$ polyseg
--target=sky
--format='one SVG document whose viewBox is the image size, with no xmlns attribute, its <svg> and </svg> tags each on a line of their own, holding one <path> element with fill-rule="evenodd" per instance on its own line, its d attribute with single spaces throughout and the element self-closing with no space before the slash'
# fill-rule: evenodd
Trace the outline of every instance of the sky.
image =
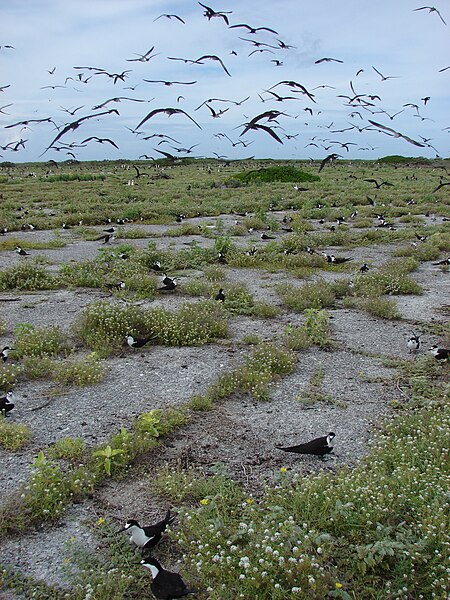
<svg viewBox="0 0 450 600">
<path fill-rule="evenodd" d="M 441 0 L 431 8 L 413 0 L 323 0 L 316 2 L 301 0 L 207 0 L 201 4 L 193 0 L 16 0 L 0 3 L 0 161 L 25 162 L 44 161 L 164 158 L 163 151 L 177 157 L 320 159 L 334 152 L 346 159 L 373 159 L 388 155 L 450 157 L 450 6 Z"/>
</svg>

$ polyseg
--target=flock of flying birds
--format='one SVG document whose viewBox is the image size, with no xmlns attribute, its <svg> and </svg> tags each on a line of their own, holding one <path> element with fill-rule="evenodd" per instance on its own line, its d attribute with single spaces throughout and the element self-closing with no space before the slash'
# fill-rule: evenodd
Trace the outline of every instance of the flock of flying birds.
<svg viewBox="0 0 450 600">
<path fill-rule="evenodd" d="M 58 84 L 41 86 L 53 91 L 56 99 L 58 88 L 68 89 L 69 81 L 76 85 L 75 90 L 80 93 L 100 77 L 109 81 L 113 89 L 121 87 L 119 94 L 100 101 L 89 109 L 83 104 L 58 109 L 73 118 L 63 123 L 56 115 L 19 119 L 2 126 L 7 135 L 18 132 L 14 139 L 0 146 L 3 158 L 26 150 L 30 132 L 38 125 L 51 125 L 53 129 L 48 136 L 49 140 L 39 157 L 54 155 L 55 151 L 76 160 L 83 149 L 93 144 L 102 144 L 120 151 L 119 142 L 111 137 L 103 137 L 99 131 L 103 127 L 113 129 L 110 119 L 122 117 L 117 105 L 125 106 L 129 103 L 142 105 L 159 100 L 131 96 L 128 91 L 149 84 L 157 91 L 160 87 L 187 90 L 199 83 L 197 79 L 170 80 L 143 78 L 132 85 L 127 84 L 135 65 L 153 63 L 160 53 L 153 47 L 124 60 L 131 67 L 113 71 L 90 65 L 78 66 Z M 432 120 L 423 114 L 431 98 L 426 95 L 403 104 L 396 112 L 386 110 L 381 106 L 382 98 L 378 93 L 362 93 L 358 88 L 358 78 L 365 70 L 360 68 L 350 82 L 348 93 L 335 95 L 348 111 L 347 126 L 340 127 L 332 123 L 317 126 L 328 130 L 330 137 L 312 136 L 304 148 L 315 147 L 320 150 L 361 151 L 376 150 L 372 145 L 362 147 L 354 141 L 335 139 L 335 134 L 374 132 L 401 139 L 418 148 L 431 149 L 438 155 L 438 151 L 432 144 L 432 139 L 420 136 L 418 140 L 380 121 L 387 119 L 391 122 L 400 114 L 406 113 L 422 121 Z M 255 142 L 244 137 L 248 134 L 269 136 L 278 144 L 297 139 L 300 134 L 286 132 L 286 122 L 292 124 L 297 118 L 316 117 L 322 113 L 317 90 L 335 87 L 324 84 L 308 88 L 302 82 L 282 78 L 277 82 L 258 92 L 259 101 L 269 107 L 253 116 L 242 116 L 242 123 L 230 131 L 214 133 L 214 137 L 234 147 L 245 148 Z M 164 132 L 164 121 L 161 117 L 176 117 L 202 131 L 206 112 L 198 113 L 202 119 L 193 114 L 202 109 L 209 111 L 208 118 L 215 120 L 245 104 L 252 96 L 236 99 L 214 97 L 206 99 L 189 112 L 182 107 L 186 100 L 184 95 L 175 95 L 171 106 L 157 106 L 149 111 L 143 110 L 142 115 L 133 128 L 126 128 L 140 141 L 152 140 L 158 147 L 166 143 L 170 151 L 153 148 L 154 152 L 172 161 L 191 154 L 199 144 L 187 145 Z M 256 54 L 267 55 L 274 69 L 283 68 L 283 54 L 296 47 L 285 42 L 274 28 L 232 22 L 232 11 L 216 10 L 198 1 L 199 7 L 207 21 L 215 20 L 223 23 L 223 27 L 238 34 L 238 39 L 249 47 L 245 60 Z M 211 53 L 192 57 L 166 56 L 166 61 L 182 63 L 191 74 L 193 65 L 213 65 L 228 78 L 232 77 L 227 58 Z M 176 14 L 161 14 L 153 21 L 171 20 L 176 28 L 186 26 L 186 19 Z M 399 76 L 385 74 L 372 64 L 368 72 L 376 75 L 382 84 Z M 444 27 L 446 22 L 438 10 L 431 6 L 423 6 L 412 10 L 434 13 Z M 300 100 L 308 105 L 290 112 L 273 108 L 281 103 L 297 107 Z M 317 65 L 324 63 L 344 63 L 342 59 L 325 56 L 313 61 Z M 0 106 L 0 115 L 9 116 L 15 105 L 11 102 Z M 10 83 L 0 84 L 0 92 L 7 96 L 13 89 Z M 15 52 L 14 45 L 0 45 L 0 52 Z M 161 127 L 162 132 L 145 133 L 144 127 Z M 56 77 L 57 68 L 46 69 L 49 76 Z M 88 134 L 77 139 L 72 134 L 88 130 Z M 161 157 L 145 154 L 138 157 L 153 160 Z M 214 156 L 220 159 L 228 157 L 214 152 Z M 231 49 L 230 55 L 237 58 L 238 52 Z M 442 68 L 440 72 L 450 69 L 450 65 Z M 341 157 L 336 151 L 332 156 Z"/>
</svg>

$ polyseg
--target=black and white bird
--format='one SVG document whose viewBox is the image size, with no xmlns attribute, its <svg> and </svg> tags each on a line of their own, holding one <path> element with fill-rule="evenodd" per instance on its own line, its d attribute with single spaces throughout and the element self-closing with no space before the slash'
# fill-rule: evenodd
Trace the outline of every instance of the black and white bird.
<svg viewBox="0 0 450 600">
<path fill-rule="evenodd" d="M 157 288 L 160 291 L 172 291 L 176 289 L 177 283 L 175 278 L 171 278 L 167 276 L 165 276 L 162 282 L 163 284 L 161 287 Z"/>
<path fill-rule="evenodd" d="M 262 240 L 270 240 L 277 239 L 273 236 L 271 236 L 265 233 L 262 233 L 260 237 L 261 237 Z"/>
<path fill-rule="evenodd" d="M 149 268 L 152 270 L 157 272 L 162 270 L 161 262 L 159 261 L 157 261 L 151 265 L 150 266 Z"/>
<path fill-rule="evenodd" d="M 332 441 L 335 436 L 335 432 L 330 432 L 325 436 L 316 438 L 308 442 L 293 446 L 287 447 L 276 446 L 277 448 L 286 452 L 290 452 L 302 454 L 310 454 L 318 456 L 322 458 L 333 450 Z"/>
<path fill-rule="evenodd" d="M 21 256 L 29 256 L 29 253 L 25 251 L 22 247 L 18 246 L 17 246 L 15 250 Z"/>
<path fill-rule="evenodd" d="M 6 416 L 14 407 L 14 403 L 10 402 L 13 398 L 13 394 L 12 390 L 11 390 L 6 393 L 6 396 L 0 398 L 0 414 L 4 414 Z"/>
<path fill-rule="evenodd" d="M 111 284 L 105 284 L 105 287 L 112 290 L 115 289 L 119 291 L 123 290 L 127 287 L 126 286 L 125 282 L 121 280 L 117 283 Z"/>
<path fill-rule="evenodd" d="M 113 234 L 106 234 L 94 239 L 94 241 L 99 241 L 103 240 L 103 243 L 106 244 L 113 240 L 114 238 Z"/>
<path fill-rule="evenodd" d="M 115 233 L 116 229 L 113 225 L 112 227 L 105 229 L 102 230 L 105 232 L 111 234 Z"/>
<path fill-rule="evenodd" d="M 169 509 L 165 515 L 164 519 L 152 525 L 145 527 L 141 527 L 137 521 L 132 519 L 128 520 L 123 528 L 119 532 L 127 531 L 131 533 L 130 541 L 143 550 L 143 548 L 147 550 L 154 547 L 161 539 L 162 535 L 166 529 L 166 527 L 172 523 L 176 517 L 176 515 L 171 514 Z"/>
<path fill-rule="evenodd" d="M 421 344 L 420 335 L 416 335 L 413 331 L 413 336 L 409 339 L 407 343 L 407 347 L 410 353 L 417 353 L 420 348 Z"/>
<path fill-rule="evenodd" d="M 362 273 L 366 273 L 365 272 L 369 271 L 369 265 L 368 267 L 367 263 L 365 263 L 360 267 L 359 271 Z"/>
<path fill-rule="evenodd" d="M 152 334 L 143 338 L 136 338 L 131 335 L 127 335 L 126 338 L 127 344 L 132 348 L 141 348 L 147 344 L 147 343 L 153 339 L 155 339 L 156 336 Z"/>
<path fill-rule="evenodd" d="M 4 346 L 0 354 L 1 359 L 5 362 L 8 360 L 8 356 L 10 351 L 14 349 L 8 346 Z"/>
<path fill-rule="evenodd" d="M 154 557 L 149 557 L 141 561 L 141 564 L 150 571 L 153 580 L 150 587 L 152 592 L 156 599 L 161 600 L 174 600 L 196 593 L 198 590 L 189 589 L 183 580 L 180 574 L 166 570 L 161 565 Z"/>
<path fill-rule="evenodd" d="M 219 291 L 215 297 L 215 300 L 222 303 L 225 301 L 225 296 L 222 288 L 220 288 Z"/>
<path fill-rule="evenodd" d="M 450 266 L 450 257 L 449 257 L 445 259 L 435 263 L 433 263 L 433 266 Z"/>
<path fill-rule="evenodd" d="M 325 253 L 323 253 L 328 263 L 337 264 L 342 264 L 349 261 L 353 260 L 352 258 L 342 257 L 337 257 L 333 254 L 329 255 Z"/>
<path fill-rule="evenodd" d="M 436 345 L 433 345 L 429 350 L 430 353 L 438 360 L 448 360 L 450 357 L 450 349 L 440 348 Z"/>
</svg>

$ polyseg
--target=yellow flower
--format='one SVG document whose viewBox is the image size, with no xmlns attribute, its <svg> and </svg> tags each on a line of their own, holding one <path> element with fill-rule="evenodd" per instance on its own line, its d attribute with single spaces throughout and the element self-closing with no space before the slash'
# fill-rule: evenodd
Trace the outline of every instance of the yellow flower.
<svg viewBox="0 0 450 600">
<path fill-rule="evenodd" d="M 254 499 L 250 498 L 248 498 L 244 501 L 248 504 L 252 504 L 254 503 Z"/>
<path fill-rule="evenodd" d="M 205 499 L 200 500 L 200 504 L 203 505 L 208 505 L 210 501 L 208 498 L 203 498 Z"/>
<path fill-rule="evenodd" d="M 341 589 L 343 587 L 341 583 L 337 582 L 336 581 L 335 586 L 337 589 Z"/>
<path fill-rule="evenodd" d="M 97 525 L 102 525 L 105 521 L 103 517 L 100 517 L 97 522 Z"/>
<path fill-rule="evenodd" d="M 280 470 L 281 473 L 285 473 L 287 472 L 287 468 L 285 467 L 281 467 Z"/>
</svg>

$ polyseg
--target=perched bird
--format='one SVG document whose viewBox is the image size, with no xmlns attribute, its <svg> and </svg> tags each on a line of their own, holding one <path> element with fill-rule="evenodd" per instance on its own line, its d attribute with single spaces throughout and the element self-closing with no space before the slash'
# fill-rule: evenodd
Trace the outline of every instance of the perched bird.
<svg viewBox="0 0 450 600">
<path fill-rule="evenodd" d="M 437 345 L 433 345 L 429 350 L 430 353 L 438 360 L 448 360 L 450 357 L 450 350 L 448 349 L 442 348 L 438 348 L 438 346 Z"/>
<path fill-rule="evenodd" d="M 112 234 L 116 231 L 116 229 L 113 225 L 112 227 L 105 229 L 102 230 L 107 233 Z"/>
<path fill-rule="evenodd" d="M 12 390 L 11 390 L 6 393 L 6 396 L 0 398 L 0 413 L 2 413 L 6 416 L 14 407 L 14 403 L 11 402 L 12 398 L 13 398 L 13 394 Z"/>
<path fill-rule="evenodd" d="M 182 578 L 178 573 L 172 572 L 165 570 L 157 560 L 153 557 L 149 557 L 141 561 L 141 564 L 150 571 L 153 580 L 150 587 L 152 592 L 156 599 L 161 600 L 174 600 L 197 592 L 197 590 L 191 589 L 188 588 Z"/>
<path fill-rule="evenodd" d="M 8 356 L 10 351 L 14 349 L 8 346 L 4 346 L 0 354 L 1 359 L 5 362 L 8 360 Z"/>
<path fill-rule="evenodd" d="M 218 293 L 215 297 L 215 300 L 223 303 L 225 300 L 225 296 L 222 288 L 220 288 Z"/>
<path fill-rule="evenodd" d="M 115 289 L 119 291 L 125 289 L 126 285 L 124 281 L 119 281 L 118 283 L 110 284 L 105 284 L 105 287 L 112 290 Z"/>
<path fill-rule="evenodd" d="M 409 339 L 407 343 L 407 347 L 410 353 L 417 353 L 420 348 L 421 343 L 420 339 L 420 335 L 416 335 L 413 331 L 413 336 Z"/>
<path fill-rule="evenodd" d="M 294 446 L 287 447 L 275 446 L 279 449 L 288 452 L 303 454 L 310 454 L 319 456 L 322 458 L 333 450 L 331 443 L 335 436 L 335 432 L 330 432 L 325 436 L 319 437 L 305 443 Z"/>
<path fill-rule="evenodd" d="M 103 240 L 103 244 L 107 244 L 111 240 L 114 238 L 113 234 L 106 234 L 94 239 L 94 241 L 98 241 Z"/>
<path fill-rule="evenodd" d="M 16 252 L 21 256 L 29 256 L 29 253 L 27 252 L 19 246 L 16 247 Z"/>
<path fill-rule="evenodd" d="M 364 273 L 368 271 L 369 269 L 369 265 L 368 267 L 367 263 L 365 263 L 360 267 L 359 271 L 362 273 Z"/>
<path fill-rule="evenodd" d="M 176 515 L 172 515 L 168 509 L 164 519 L 152 525 L 145 527 L 141 527 L 137 521 L 132 519 L 127 521 L 124 527 L 118 532 L 129 531 L 131 534 L 130 541 L 143 550 L 143 548 L 147 550 L 154 547 L 161 539 L 162 535 L 166 529 L 166 527 L 174 521 Z"/>
<path fill-rule="evenodd" d="M 334 264 L 342 264 L 349 261 L 354 260 L 350 257 L 336 257 L 333 253 L 332 255 L 324 254 L 327 260 L 327 262 Z"/>
<path fill-rule="evenodd" d="M 450 257 L 447 257 L 449 258 L 440 261 L 436 263 L 433 263 L 433 266 L 439 266 L 443 265 L 450 266 Z"/>
<path fill-rule="evenodd" d="M 261 237 L 262 240 L 272 240 L 277 238 L 275 236 L 271 236 L 265 233 L 262 233 L 260 237 Z"/>
<path fill-rule="evenodd" d="M 127 335 L 126 338 L 128 346 L 132 347 L 133 348 L 140 348 L 146 345 L 150 340 L 155 339 L 156 336 L 152 334 L 143 338 L 135 338 L 131 335 Z"/>
<path fill-rule="evenodd" d="M 150 266 L 149 268 L 154 271 L 161 271 L 162 269 L 160 261 L 157 261 L 151 265 Z"/>
<path fill-rule="evenodd" d="M 161 291 L 171 291 L 175 290 L 176 286 L 177 286 L 176 279 L 165 276 L 163 280 L 163 286 L 156 288 Z"/>
</svg>

